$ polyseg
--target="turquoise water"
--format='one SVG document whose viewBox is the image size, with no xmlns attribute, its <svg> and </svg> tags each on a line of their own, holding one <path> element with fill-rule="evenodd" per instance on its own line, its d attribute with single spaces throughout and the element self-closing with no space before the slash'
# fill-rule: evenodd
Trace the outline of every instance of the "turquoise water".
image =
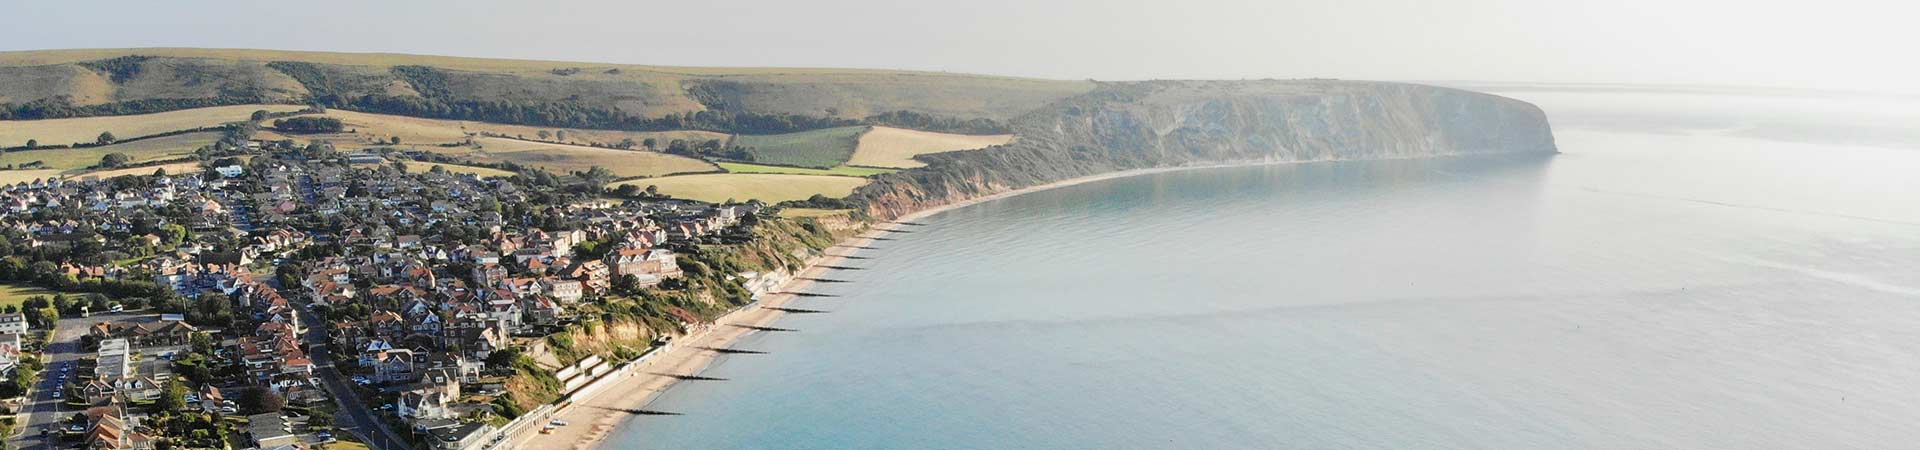
<svg viewBox="0 0 1920 450">
<path fill-rule="evenodd" d="M 817 285 L 810 290 L 842 296 L 799 299 L 794 306 L 833 312 L 785 317 L 777 325 L 801 332 L 756 334 L 735 346 L 771 354 L 727 356 L 705 374 L 732 381 L 681 383 L 649 408 L 686 415 L 633 417 L 611 439 L 614 448 L 1893 448 L 1920 440 L 1920 150 L 1897 140 L 1830 140 L 1817 120 L 1795 121 L 1804 99 L 1639 95 L 1525 92 L 1554 116 L 1563 155 L 1304 164 L 1175 172 L 1078 185 L 952 210 L 861 254 L 870 270 L 832 273 L 854 283 Z M 1782 110 L 1762 121 L 1745 115 L 1768 104 Z M 1794 132 L 1755 132 L 1780 122 L 1801 126 Z M 1718 102 L 1741 105 L 1734 108 L 1679 108 Z M 1897 106 L 1861 114 L 1907 114 Z M 1659 120 L 1671 114 L 1692 114 L 1691 121 Z"/>
</svg>

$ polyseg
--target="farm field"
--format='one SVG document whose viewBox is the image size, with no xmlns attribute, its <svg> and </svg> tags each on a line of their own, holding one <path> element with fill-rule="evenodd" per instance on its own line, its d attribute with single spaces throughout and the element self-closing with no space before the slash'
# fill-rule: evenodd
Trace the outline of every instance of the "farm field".
<svg viewBox="0 0 1920 450">
<path fill-rule="evenodd" d="M 62 171 L 53 169 L 38 169 L 34 170 L 0 170 L 0 185 L 13 185 L 24 182 L 31 182 L 35 180 L 61 176 Z"/>
<path fill-rule="evenodd" d="M 717 162 L 716 164 L 730 173 L 753 174 L 757 173 L 772 174 L 818 175 L 863 177 L 877 174 L 890 173 L 896 171 L 892 169 L 863 167 L 837 166 L 830 169 L 819 169 L 727 162 Z"/>
<path fill-rule="evenodd" d="M 531 142 L 499 138 L 477 138 L 476 142 L 482 147 L 468 155 L 476 160 L 509 162 L 536 167 L 559 174 L 587 170 L 596 165 L 606 168 L 620 178 L 653 177 L 681 173 L 714 172 L 719 168 L 703 160 L 641 150 L 623 150 Z"/>
<path fill-rule="evenodd" d="M 19 121 L 0 121 L 0 147 L 14 147 L 23 145 L 32 138 L 42 145 L 62 145 L 94 142 L 102 132 L 109 132 L 122 139 L 217 125 L 228 122 L 247 120 L 253 112 L 262 109 L 275 112 L 296 111 L 305 107 L 297 105 L 238 105 L 232 106 L 201 108 L 151 114 Z"/>
<path fill-rule="evenodd" d="M 150 175 L 159 170 L 163 169 L 170 174 L 176 174 L 198 172 L 201 168 L 199 162 L 183 162 L 155 166 L 137 167 L 76 173 L 69 173 L 64 176 L 71 177 L 97 177 L 102 180 L 116 177 L 130 175 Z"/>
<path fill-rule="evenodd" d="M 350 132 L 327 134 L 285 134 L 266 130 L 260 135 L 261 139 L 293 139 L 297 141 L 323 140 L 333 143 L 336 148 L 347 150 L 386 145 L 394 136 L 401 139 L 401 147 L 416 147 L 465 142 L 469 134 L 489 133 L 538 141 L 540 131 L 547 131 L 552 136 L 563 131 L 565 140 L 583 146 L 595 142 L 613 145 L 625 139 L 633 139 L 637 144 L 649 138 L 655 139 L 659 148 L 664 149 L 672 140 L 679 139 L 691 141 L 716 140 L 726 141 L 728 134 L 693 130 L 646 132 L 554 128 L 467 121 L 432 119 L 332 109 L 323 116 L 341 119 Z M 559 137 L 548 137 L 548 141 L 557 141 Z"/>
<path fill-rule="evenodd" d="M 730 199 L 740 201 L 756 199 L 771 203 L 793 200 L 803 200 L 817 194 L 836 198 L 848 196 L 854 189 L 867 183 L 868 179 L 853 177 L 776 174 L 698 174 L 656 178 L 614 183 L 613 187 L 623 184 L 631 184 L 643 188 L 650 185 L 656 186 L 661 193 L 672 197 L 712 202 L 723 202 Z"/>
<path fill-rule="evenodd" d="M 408 173 L 426 173 L 431 171 L 433 167 L 442 167 L 449 172 L 471 174 L 481 177 L 513 177 L 515 173 L 497 169 L 482 167 L 452 164 L 410 161 L 406 163 Z"/>
<path fill-rule="evenodd" d="M 869 127 L 863 126 L 824 129 L 773 135 L 736 135 L 729 145 L 748 149 L 755 162 L 826 169 L 841 165 L 852 156 L 860 137 Z"/>
<path fill-rule="evenodd" d="M 71 148 L 15 151 L 0 153 L 0 166 L 25 164 L 35 161 L 42 161 L 48 169 L 67 170 L 80 169 L 97 165 L 103 156 L 112 153 L 124 153 L 131 156 L 134 163 L 166 159 L 173 159 L 193 154 L 195 150 L 219 140 L 219 132 L 199 132 L 141 140 L 97 147 L 75 149 Z"/>
<path fill-rule="evenodd" d="M 848 165 L 873 167 L 914 168 L 926 165 L 912 158 L 922 154 L 979 149 L 1012 141 L 1014 135 L 966 135 L 923 131 L 877 126 L 861 136 Z"/>
</svg>

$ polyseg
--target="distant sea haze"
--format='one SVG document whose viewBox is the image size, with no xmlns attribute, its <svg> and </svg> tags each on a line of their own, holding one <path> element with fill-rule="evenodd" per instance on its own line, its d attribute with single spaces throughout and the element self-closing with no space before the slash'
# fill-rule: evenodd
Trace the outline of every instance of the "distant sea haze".
<svg viewBox="0 0 1920 450">
<path fill-rule="evenodd" d="M 920 220 L 928 225 L 859 253 L 863 270 L 838 272 L 809 290 L 838 296 L 801 298 L 790 306 L 831 312 L 788 316 L 775 325 L 801 332 L 757 334 L 733 346 L 767 353 L 726 356 L 703 374 L 731 381 L 677 384 L 647 409 L 685 414 L 635 417 L 618 429 L 606 448 L 844 449 L 849 448 L 1769 448 L 1909 448 L 1920 435 L 1920 232 L 1920 152 L 1899 137 L 1915 131 L 1894 126 L 1913 104 L 1859 109 L 1857 101 L 1757 96 L 1527 90 L 1508 94 L 1541 105 L 1553 120 L 1561 155 L 1300 164 L 1171 172 L 1078 185 L 969 206 Z M 1848 138 L 1835 113 L 1882 125 L 1871 142 Z"/>
</svg>

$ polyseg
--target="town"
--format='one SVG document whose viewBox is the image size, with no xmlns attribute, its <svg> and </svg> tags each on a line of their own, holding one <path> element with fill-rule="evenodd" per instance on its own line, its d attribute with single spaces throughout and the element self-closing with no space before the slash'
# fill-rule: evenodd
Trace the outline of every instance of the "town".
<svg viewBox="0 0 1920 450">
<path fill-rule="evenodd" d="M 7 448 L 169 449 L 174 448 L 497 448 L 511 428 L 567 426 L 562 422 L 514 421 L 661 344 L 667 333 L 649 333 L 638 342 L 601 343 L 594 349 L 575 348 L 571 331 L 610 317 L 626 317 L 657 330 L 685 330 L 752 299 L 771 284 L 751 267 L 718 255 L 701 259 L 702 245 L 752 242 L 753 227 L 778 209 L 756 202 L 717 205 L 644 194 L 572 188 L 548 176 L 483 177 L 444 169 L 408 170 L 434 155 L 386 149 L 342 153 L 321 144 L 298 146 L 289 141 L 229 140 L 203 155 L 201 172 L 77 180 L 53 178 L 0 187 L 0 283 L 38 292 L 0 314 L 0 392 L 15 415 Z"/>
</svg>

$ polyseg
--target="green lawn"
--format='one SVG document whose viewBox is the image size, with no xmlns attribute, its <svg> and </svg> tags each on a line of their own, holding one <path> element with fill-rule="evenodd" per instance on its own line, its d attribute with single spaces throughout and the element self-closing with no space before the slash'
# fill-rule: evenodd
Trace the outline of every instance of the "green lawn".
<svg viewBox="0 0 1920 450">
<path fill-rule="evenodd" d="M 829 175 L 836 176 L 852 176 L 861 177 L 894 172 L 898 169 L 875 168 L 846 166 L 837 166 L 830 169 L 821 169 L 726 162 L 716 162 L 720 167 L 730 173 L 761 174 Z"/>
<path fill-rule="evenodd" d="M 868 126 L 854 126 L 772 135 L 736 135 L 731 142 L 731 146 L 746 148 L 756 162 L 827 169 L 842 165 L 851 158 L 862 133 L 867 132 Z"/>
<path fill-rule="evenodd" d="M 20 286 L 0 284 L 0 307 L 11 305 L 17 306 L 24 302 L 27 298 L 35 296 L 53 296 L 55 292 L 36 287 L 28 286 Z"/>
</svg>

